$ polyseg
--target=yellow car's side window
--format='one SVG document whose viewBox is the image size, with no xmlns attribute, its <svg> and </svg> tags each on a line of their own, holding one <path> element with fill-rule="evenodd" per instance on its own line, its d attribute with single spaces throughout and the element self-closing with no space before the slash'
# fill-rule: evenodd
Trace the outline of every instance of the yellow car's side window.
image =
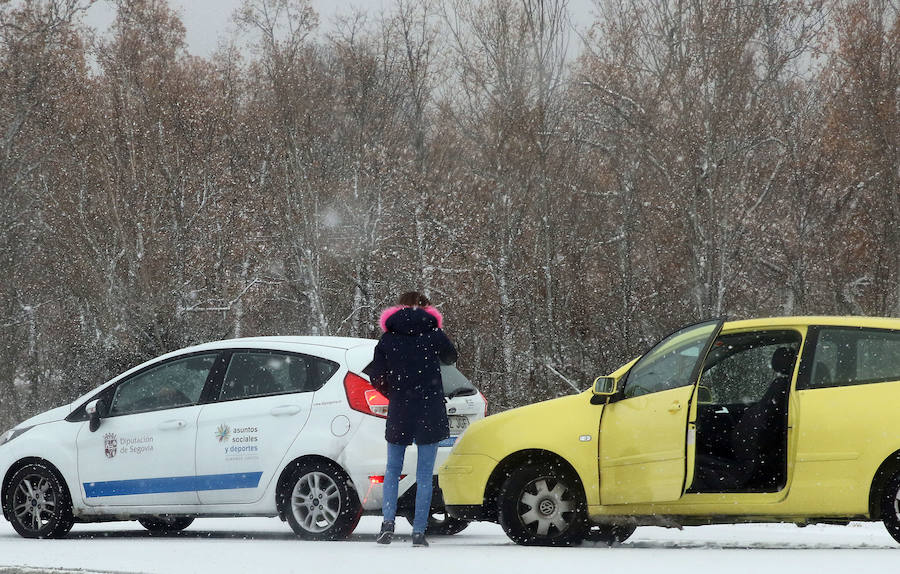
<svg viewBox="0 0 900 574">
<path fill-rule="evenodd" d="M 892 381 L 900 380 L 900 331 L 835 327 L 819 329 L 809 381 L 809 388 L 824 388 Z"/>
<path fill-rule="evenodd" d="M 714 321 L 693 326 L 675 333 L 663 340 L 640 359 L 630 371 L 625 382 L 625 398 L 629 398 L 694 384 L 697 364 L 708 345 L 711 337 L 718 329 L 720 322 Z"/>
<path fill-rule="evenodd" d="M 700 381 L 700 385 L 705 391 L 700 402 L 719 404 L 748 404 L 758 401 L 768 388 L 774 376 L 772 361 L 775 352 L 782 347 L 791 349 L 795 356 L 800 347 L 801 335 L 796 331 L 760 331 L 756 332 L 720 336 L 714 343 L 706 359 Z"/>
</svg>

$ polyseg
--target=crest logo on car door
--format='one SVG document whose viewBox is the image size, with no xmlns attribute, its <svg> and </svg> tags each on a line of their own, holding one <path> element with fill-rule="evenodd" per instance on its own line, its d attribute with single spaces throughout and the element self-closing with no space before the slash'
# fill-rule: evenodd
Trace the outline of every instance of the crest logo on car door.
<svg viewBox="0 0 900 574">
<path fill-rule="evenodd" d="M 217 428 L 215 432 L 216 439 L 220 442 L 226 442 L 229 440 L 231 432 L 230 427 L 226 424 L 220 424 Z"/>
<path fill-rule="evenodd" d="M 115 433 L 106 433 L 104 436 L 104 440 L 105 454 L 107 458 L 111 459 L 115 457 L 117 453 L 117 448 L 118 444 L 117 437 Z"/>
</svg>

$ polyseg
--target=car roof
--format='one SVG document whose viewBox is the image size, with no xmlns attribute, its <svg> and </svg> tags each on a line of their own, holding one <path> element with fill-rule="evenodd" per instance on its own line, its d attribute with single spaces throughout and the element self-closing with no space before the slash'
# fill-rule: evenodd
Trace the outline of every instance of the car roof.
<svg viewBox="0 0 900 574">
<path fill-rule="evenodd" d="M 264 336 L 262 337 L 250 337 L 213 341 L 190 347 L 190 350 L 220 349 L 245 345 L 253 345 L 278 343 L 279 344 L 293 344 L 317 346 L 346 350 L 358 347 L 377 345 L 377 340 L 360 338 L 323 336 Z M 188 350 L 180 349 L 178 353 Z"/>
<path fill-rule="evenodd" d="M 373 347 L 377 344 L 377 340 L 360 338 L 321 336 L 266 336 L 241 338 L 213 341 L 175 350 L 148 360 L 121 373 L 73 401 L 70 405 L 76 405 L 118 381 L 152 364 L 190 353 L 231 348 L 239 348 L 243 346 L 264 348 L 268 345 L 274 344 L 278 345 L 291 344 L 323 347 L 340 350 L 361 349 L 367 347 Z"/>
<path fill-rule="evenodd" d="M 760 318 L 731 321 L 727 321 L 722 328 L 727 329 L 762 328 L 773 326 L 807 326 L 814 325 L 825 326 L 871 328 L 882 329 L 900 329 L 900 318 L 853 316 L 783 316 L 779 317 Z"/>
</svg>

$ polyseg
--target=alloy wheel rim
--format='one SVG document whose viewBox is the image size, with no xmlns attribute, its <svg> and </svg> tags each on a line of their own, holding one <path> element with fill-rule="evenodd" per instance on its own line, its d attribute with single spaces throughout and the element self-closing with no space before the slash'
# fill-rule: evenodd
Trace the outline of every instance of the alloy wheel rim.
<svg viewBox="0 0 900 574">
<path fill-rule="evenodd" d="M 519 501 L 519 517 L 522 524 L 527 528 L 534 528 L 535 533 L 540 536 L 547 536 L 552 526 L 560 534 L 570 526 L 570 520 L 565 516 L 573 511 L 573 502 L 565 498 L 570 489 L 561 481 L 557 480 L 552 489 L 548 486 L 547 478 L 540 478 L 528 484 L 522 491 Z"/>
<path fill-rule="evenodd" d="M 58 499 L 52 484 L 48 478 L 37 474 L 31 474 L 24 477 L 15 488 L 12 504 L 13 515 L 20 525 L 31 532 L 39 532 L 43 529 L 55 518 L 58 504 Z"/>
<path fill-rule="evenodd" d="M 895 517 L 900 522 L 900 488 L 895 493 L 893 502 L 893 506 Z"/>
<path fill-rule="evenodd" d="M 332 527 L 337 520 L 341 509 L 341 498 L 339 488 L 333 479 L 325 473 L 315 471 L 301 476 L 294 486 L 291 499 L 292 511 L 298 523 L 306 530 L 313 533 L 321 533 Z"/>
</svg>

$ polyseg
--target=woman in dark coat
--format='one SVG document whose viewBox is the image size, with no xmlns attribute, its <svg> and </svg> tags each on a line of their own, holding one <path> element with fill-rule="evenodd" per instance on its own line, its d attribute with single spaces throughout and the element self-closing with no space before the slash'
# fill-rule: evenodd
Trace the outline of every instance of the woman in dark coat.
<svg viewBox="0 0 900 574">
<path fill-rule="evenodd" d="M 387 397 L 389 402 L 385 437 L 388 443 L 387 465 L 383 488 L 383 508 L 384 520 L 377 542 L 384 544 L 391 543 L 397 506 L 399 476 L 402 469 L 406 447 L 415 443 L 417 448 L 416 493 L 415 515 L 413 525 L 413 546 L 427 546 L 424 535 L 430 512 L 433 470 L 439 442 L 449 436 L 449 431 L 439 364 L 450 364 L 456 361 L 457 351 L 442 330 L 443 318 L 425 296 L 417 292 L 408 292 L 400 296 L 397 306 L 386 309 L 381 315 L 380 323 L 384 333 L 375 349 L 373 361 L 365 370 L 375 387 Z"/>
</svg>

